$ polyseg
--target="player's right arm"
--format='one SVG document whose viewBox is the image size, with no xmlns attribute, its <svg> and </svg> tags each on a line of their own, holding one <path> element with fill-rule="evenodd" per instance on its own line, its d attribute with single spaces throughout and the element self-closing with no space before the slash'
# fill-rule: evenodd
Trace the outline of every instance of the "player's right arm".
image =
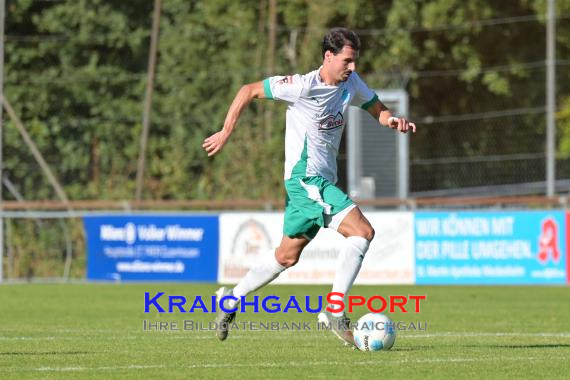
<svg viewBox="0 0 570 380">
<path fill-rule="evenodd" d="M 235 127 L 244 108 L 255 98 L 265 98 L 263 81 L 243 85 L 239 90 L 231 104 L 225 119 L 224 124 L 222 129 L 205 139 L 202 146 L 209 156 L 213 156 L 221 150 L 228 140 Z"/>
</svg>

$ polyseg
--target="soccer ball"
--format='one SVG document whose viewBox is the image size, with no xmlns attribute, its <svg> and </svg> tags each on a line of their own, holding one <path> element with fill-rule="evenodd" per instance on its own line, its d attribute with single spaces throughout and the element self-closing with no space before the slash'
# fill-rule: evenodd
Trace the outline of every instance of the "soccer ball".
<svg viewBox="0 0 570 380">
<path fill-rule="evenodd" d="M 357 348 L 362 351 L 372 351 L 389 350 L 394 344 L 396 336 L 396 331 L 394 323 L 385 315 L 377 313 L 368 313 L 359 319 L 354 329 L 354 338 Z"/>
</svg>

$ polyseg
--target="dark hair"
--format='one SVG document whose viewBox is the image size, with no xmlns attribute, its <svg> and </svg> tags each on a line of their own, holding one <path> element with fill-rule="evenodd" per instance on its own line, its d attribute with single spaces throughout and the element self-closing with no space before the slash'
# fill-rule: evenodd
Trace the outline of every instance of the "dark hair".
<svg viewBox="0 0 570 380">
<path fill-rule="evenodd" d="M 341 51 L 343 47 L 347 45 L 353 48 L 354 50 L 359 51 L 361 46 L 359 37 L 356 33 L 346 28 L 337 27 L 329 30 L 324 37 L 322 47 L 322 54 L 324 59 L 326 51 L 330 51 L 336 55 Z"/>
</svg>

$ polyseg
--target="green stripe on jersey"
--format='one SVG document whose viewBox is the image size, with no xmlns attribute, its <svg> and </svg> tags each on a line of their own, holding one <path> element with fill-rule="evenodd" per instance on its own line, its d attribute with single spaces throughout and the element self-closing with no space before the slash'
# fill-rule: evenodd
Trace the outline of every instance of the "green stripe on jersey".
<svg viewBox="0 0 570 380">
<path fill-rule="evenodd" d="M 369 101 L 365 103 L 361 106 L 362 109 L 367 110 L 368 110 L 368 108 L 374 104 L 379 100 L 377 94 L 375 94 L 373 98 Z"/>
<path fill-rule="evenodd" d="M 300 177 L 304 177 L 306 176 L 307 168 L 307 161 L 308 157 L 307 150 L 307 136 L 305 136 L 304 145 L 304 147 L 300 158 L 293 168 L 291 175 L 292 178 Z"/>
<path fill-rule="evenodd" d="M 269 78 L 268 78 L 263 81 L 264 92 L 265 98 L 269 99 L 273 99 L 273 95 L 272 94 L 270 85 Z"/>
</svg>

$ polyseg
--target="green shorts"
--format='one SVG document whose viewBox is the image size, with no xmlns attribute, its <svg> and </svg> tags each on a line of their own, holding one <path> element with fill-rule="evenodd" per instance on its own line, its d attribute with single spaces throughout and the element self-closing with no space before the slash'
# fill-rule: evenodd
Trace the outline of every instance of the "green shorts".
<svg viewBox="0 0 570 380">
<path fill-rule="evenodd" d="M 284 226 L 283 230 L 285 235 L 291 237 L 298 237 L 303 236 L 309 239 L 313 239 L 316 235 L 321 227 L 331 227 L 336 229 L 342 220 L 335 220 L 335 216 L 342 217 L 355 206 L 351 199 L 341 190 L 329 181 L 322 177 L 318 176 L 312 176 L 310 177 L 302 177 L 292 178 L 285 181 L 285 186 L 287 195 L 285 209 Z"/>
</svg>

